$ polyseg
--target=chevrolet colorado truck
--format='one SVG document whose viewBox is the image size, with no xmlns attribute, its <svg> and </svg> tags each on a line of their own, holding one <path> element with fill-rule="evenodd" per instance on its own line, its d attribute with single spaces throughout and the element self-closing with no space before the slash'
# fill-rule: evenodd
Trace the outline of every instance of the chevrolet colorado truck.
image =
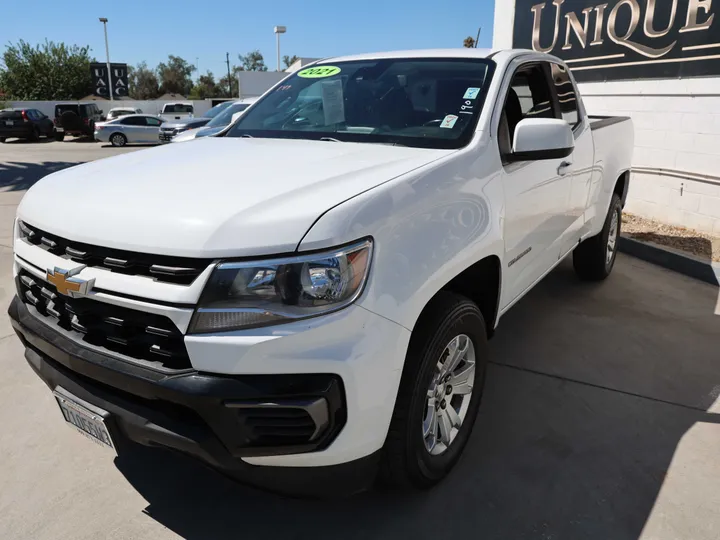
<svg viewBox="0 0 720 540">
<path fill-rule="evenodd" d="M 14 232 L 14 273 L 18 292 L 8 310 L 30 366 L 54 393 L 64 421 L 110 451 L 124 452 L 135 443 L 182 451 L 241 481 L 286 493 L 316 495 L 357 492 L 377 481 L 406 488 L 427 488 L 444 478 L 459 459 L 471 433 L 486 382 L 488 340 L 504 314 L 570 253 L 580 279 L 607 279 L 614 265 L 633 147 L 633 128 L 628 118 L 589 118 L 571 73 L 559 58 L 529 51 L 461 49 L 397 52 L 327 59 L 300 70 L 271 89 L 222 133 L 185 145 L 170 145 L 100 160 L 53 173 L 32 186 L 19 205 Z"/>
</svg>

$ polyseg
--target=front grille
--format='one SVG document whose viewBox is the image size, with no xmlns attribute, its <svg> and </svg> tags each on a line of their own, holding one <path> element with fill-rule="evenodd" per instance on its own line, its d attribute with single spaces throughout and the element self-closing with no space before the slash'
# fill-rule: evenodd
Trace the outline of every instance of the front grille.
<svg viewBox="0 0 720 540">
<path fill-rule="evenodd" d="M 19 298 L 25 303 L 32 305 L 40 316 L 67 332 L 76 340 L 100 347 L 133 359 L 151 363 L 156 367 L 175 370 L 190 369 L 191 365 L 184 343 L 183 336 L 171 320 L 163 316 L 121 307 L 87 298 L 70 298 L 58 293 L 54 286 L 33 276 L 24 270 L 20 270 L 17 280 Z"/>
<path fill-rule="evenodd" d="M 187 285 L 191 284 L 199 274 L 201 274 L 213 260 L 155 255 L 119 250 L 76 242 L 52 234 L 20 221 L 21 236 L 28 242 L 65 259 L 76 261 L 91 267 L 100 267 L 118 273 L 151 277 L 158 281 Z"/>
</svg>

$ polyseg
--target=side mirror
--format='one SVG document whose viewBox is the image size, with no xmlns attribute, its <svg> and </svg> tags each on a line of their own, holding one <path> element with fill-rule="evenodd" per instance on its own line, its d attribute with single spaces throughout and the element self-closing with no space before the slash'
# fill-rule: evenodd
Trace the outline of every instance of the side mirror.
<svg viewBox="0 0 720 540">
<path fill-rule="evenodd" d="M 535 119 L 524 119 L 517 124 L 515 131 L 512 152 L 507 158 L 511 162 L 537 160 L 558 159 L 569 156 L 574 151 L 574 139 L 571 127 L 563 120 L 539 118 Z"/>
<path fill-rule="evenodd" d="M 243 112 L 244 111 L 240 111 L 233 114 L 231 118 L 231 122 L 229 123 L 233 124 L 242 116 Z"/>
</svg>

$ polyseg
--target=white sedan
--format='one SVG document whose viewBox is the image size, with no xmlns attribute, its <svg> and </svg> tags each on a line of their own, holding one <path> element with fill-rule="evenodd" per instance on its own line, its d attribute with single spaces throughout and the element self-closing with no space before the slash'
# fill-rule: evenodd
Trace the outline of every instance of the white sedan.
<svg viewBox="0 0 720 540">
<path fill-rule="evenodd" d="M 164 120 L 155 116 L 144 114 L 131 114 L 109 121 L 95 124 L 95 130 L 94 135 L 96 140 L 103 142 L 109 142 L 114 146 L 121 147 L 127 144 L 158 144 L 159 129 Z"/>
</svg>

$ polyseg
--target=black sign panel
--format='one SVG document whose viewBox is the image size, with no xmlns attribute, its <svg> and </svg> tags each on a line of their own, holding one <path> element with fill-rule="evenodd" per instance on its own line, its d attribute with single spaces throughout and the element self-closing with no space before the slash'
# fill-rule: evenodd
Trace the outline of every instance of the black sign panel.
<svg viewBox="0 0 720 540">
<path fill-rule="evenodd" d="M 113 98 L 128 97 L 128 73 L 127 64 L 119 64 L 111 63 L 110 81 L 108 80 L 107 67 L 107 63 L 92 63 L 90 64 L 93 81 L 93 95 L 109 98 L 110 95 L 109 88 L 112 88 Z"/>
<path fill-rule="evenodd" d="M 551 53 L 565 60 L 579 81 L 594 81 L 651 78 L 678 78 L 720 75 L 720 19 L 715 11 L 720 11 L 720 0 L 557 0 L 516 0 L 513 41 L 515 47 Z"/>
</svg>

